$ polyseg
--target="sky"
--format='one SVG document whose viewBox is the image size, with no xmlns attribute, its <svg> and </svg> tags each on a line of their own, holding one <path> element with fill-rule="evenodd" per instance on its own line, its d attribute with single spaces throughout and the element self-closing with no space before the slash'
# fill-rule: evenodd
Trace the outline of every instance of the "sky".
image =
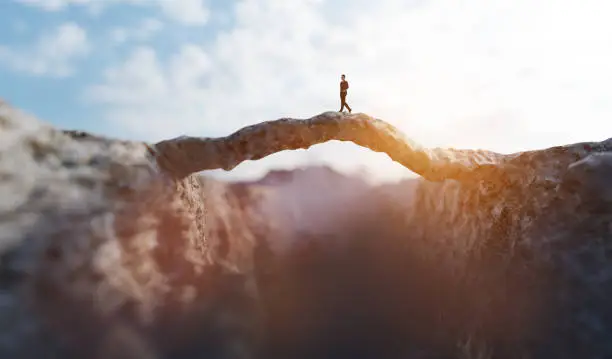
<svg viewBox="0 0 612 359">
<path fill-rule="evenodd" d="M 363 112 L 390 123 L 424 146 L 484 149 L 507 153 L 584 141 L 597 141 L 612 137 L 612 11 L 612 3 L 603 1 L 534 0 L 282 0 L 0 0 L 0 98 L 59 128 L 83 130 L 118 138 L 153 142 L 178 136 L 225 136 L 246 125 L 286 117 L 303 118 L 339 109 L 339 76 L 344 72 L 350 85 L 347 101 L 355 112 Z M 415 175 L 385 156 L 351 144 L 336 141 L 303 150 L 281 152 L 258 161 L 246 161 L 230 172 L 212 171 L 208 174 L 227 179 L 258 178 L 268 170 L 327 164 L 345 173 L 356 173 L 375 180 L 392 181 Z"/>
</svg>

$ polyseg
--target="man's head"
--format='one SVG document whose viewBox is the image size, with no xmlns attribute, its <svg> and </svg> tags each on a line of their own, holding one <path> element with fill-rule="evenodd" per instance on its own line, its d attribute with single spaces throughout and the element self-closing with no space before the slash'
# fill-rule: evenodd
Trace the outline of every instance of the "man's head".
<svg viewBox="0 0 612 359">
<path fill-rule="evenodd" d="M 345 80 L 345 74 L 342 74 L 341 77 L 342 80 Z"/>
</svg>

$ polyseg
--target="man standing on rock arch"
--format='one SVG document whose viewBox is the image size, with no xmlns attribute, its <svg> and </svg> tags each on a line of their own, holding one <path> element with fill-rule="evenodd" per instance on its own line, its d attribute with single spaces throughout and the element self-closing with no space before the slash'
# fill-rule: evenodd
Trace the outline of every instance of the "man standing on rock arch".
<svg viewBox="0 0 612 359">
<path fill-rule="evenodd" d="M 339 112 L 343 112 L 345 105 L 348 110 L 350 114 L 352 110 L 350 107 L 346 102 L 346 99 L 347 91 L 349 87 L 348 81 L 345 80 L 345 74 L 342 74 L 341 77 L 340 87 L 340 91 L 341 107 Z"/>
</svg>

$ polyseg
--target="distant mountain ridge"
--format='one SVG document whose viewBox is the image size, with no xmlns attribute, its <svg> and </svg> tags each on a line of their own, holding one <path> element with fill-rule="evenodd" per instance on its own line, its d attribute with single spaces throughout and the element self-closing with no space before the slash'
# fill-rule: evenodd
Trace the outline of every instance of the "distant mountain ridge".
<svg viewBox="0 0 612 359">
<path fill-rule="evenodd" d="M 365 216 L 374 217 L 380 215 L 379 210 L 393 202 L 408 209 L 419 179 L 411 179 L 389 184 L 372 185 L 360 176 L 342 173 L 328 166 L 309 166 L 291 170 L 271 170 L 259 179 L 248 181 L 229 181 L 226 185 L 236 193 L 249 193 L 254 190 L 260 193 L 254 206 L 274 227 L 273 237 L 279 240 L 272 240 L 272 246 L 281 251 L 288 250 L 287 238 L 302 237 L 305 233 L 314 236 L 325 234 L 342 233 L 354 218 Z"/>
</svg>

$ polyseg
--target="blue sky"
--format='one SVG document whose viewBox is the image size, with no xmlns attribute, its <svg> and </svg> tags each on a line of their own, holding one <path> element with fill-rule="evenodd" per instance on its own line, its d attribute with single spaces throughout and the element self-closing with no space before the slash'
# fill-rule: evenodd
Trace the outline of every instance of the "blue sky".
<svg viewBox="0 0 612 359">
<path fill-rule="evenodd" d="M 238 0 L 0 0 L 0 97 L 60 128 L 75 128 L 120 138 L 154 141 L 181 135 L 222 136 L 253 123 L 288 116 L 302 118 L 339 108 L 338 89 L 339 74 L 346 73 L 351 86 L 347 100 L 354 110 L 385 119 L 425 146 L 484 148 L 506 153 L 580 141 L 601 140 L 612 135 L 612 5 L 601 1 L 538 0 L 471 0 L 456 2 L 437 0 Z M 273 168 L 288 168 L 324 163 L 346 172 L 366 172 L 375 179 L 393 180 L 414 175 L 382 155 L 349 144 L 333 142 L 302 151 L 283 152 L 258 161 L 244 163 L 230 173 L 212 172 L 215 176 L 258 177 Z"/>
<path fill-rule="evenodd" d="M 91 84 L 99 82 L 106 67 L 120 60 L 133 44 L 128 41 L 121 43 L 112 40 L 112 32 L 118 28 L 129 30 L 138 26 L 140 22 L 164 16 L 153 6 L 125 3 L 107 5 L 103 11 L 94 12 L 87 6 L 66 6 L 58 10 L 49 11 L 42 5 L 37 6 L 10 0 L 0 2 L 0 44 L 4 47 L 15 49 L 26 48 L 38 41 L 43 34 L 67 23 L 74 24 L 86 30 L 90 47 L 87 55 L 71 63 L 73 73 L 67 76 L 41 75 L 15 69 L 10 66 L 0 66 L 0 95 L 11 103 L 59 127 L 79 129 L 115 136 L 121 136 L 116 127 L 106 122 L 101 114 L 99 105 L 83 100 L 82 90 Z M 169 25 L 163 24 L 163 31 L 154 31 L 139 43 L 149 45 L 158 50 L 161 55 L 173 53 L 180 42 L 197 42 L 205 44 L 213 41 L 216 33 L 231 26 L 232 9 L 231 2 L 222 0 L 206 1 L 205 9 L 216 14 L 204 23 L 191 24 L 174 21 Z"/>
</svg>

